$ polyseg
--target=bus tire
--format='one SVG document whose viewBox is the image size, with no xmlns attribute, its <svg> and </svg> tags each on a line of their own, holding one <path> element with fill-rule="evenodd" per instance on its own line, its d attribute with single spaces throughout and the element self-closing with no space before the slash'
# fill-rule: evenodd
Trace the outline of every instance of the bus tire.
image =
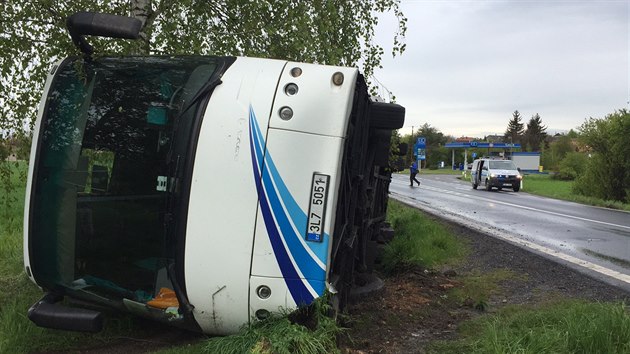
<svg viewBox="0 0 630 354">
<path fill-rule="evenodd" d="M 369 120 L 371 128 L 392 130 L 402 128 L 405 116 L 405 108 L 397 104 L 380 102 L 372 102 L 369 107 Z"/>
</svg>

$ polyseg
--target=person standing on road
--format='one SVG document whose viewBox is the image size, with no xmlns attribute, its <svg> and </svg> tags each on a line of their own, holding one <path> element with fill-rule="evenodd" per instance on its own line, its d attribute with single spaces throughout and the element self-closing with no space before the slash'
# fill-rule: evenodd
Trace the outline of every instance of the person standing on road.
<svg viewBox="0 0 630 354">
<path fill-rule="evenodd" d="M 417 162 L 414 161 L 410 167 L 410 186 L 414 186 L 413 185 L 414 180 L 418 185 L 419 186 L 420 185 L 420 181 L 416 179 L 416 175 L 418 174 L 418 167 Z"/>
</svg>

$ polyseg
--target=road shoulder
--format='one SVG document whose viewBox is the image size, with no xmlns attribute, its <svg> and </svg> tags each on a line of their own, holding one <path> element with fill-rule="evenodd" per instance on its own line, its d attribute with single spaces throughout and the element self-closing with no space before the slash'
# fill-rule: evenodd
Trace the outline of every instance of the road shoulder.
<svg viewBox="0 0 630 354">
<path fill-rule="evenodd" d="M 342 350 L 353 353 L 376 353 L 380 352 L 395 353 L 423 353 L 430 343 L 437 340 L 456 340 L 458 336 L 457 329 L 465 321 L 488 313 L 492 314 L 503 307 L 514 305 L 534 306 L 556 299 L 581 299 L 589 301 L 627 301 L 630 293 L 611 285 L 597 280 L 575 270 L 523 249 L 512 244 L 457 224 L 448 223 L 436 218 L 438 222 L 444 223 L 463 242 L 469 246 L 471 252 L 460 265 L 446 269 L 430 270 L 417 269 L 395 277 L 385 278 L 385 290 L 380 294 L 352 305 L 349 310 L 351 320 L 347 338 L 342 341 Z M 484 312 L 475 309 L 474 304 L 457 301 L 452 298 L 453 289 L 463 285 L 463 279 L 471 275 L 490 274 L 499 271 L 514 275 L 498 282 L 499 287 L 490 296 Z"/>
</svg>

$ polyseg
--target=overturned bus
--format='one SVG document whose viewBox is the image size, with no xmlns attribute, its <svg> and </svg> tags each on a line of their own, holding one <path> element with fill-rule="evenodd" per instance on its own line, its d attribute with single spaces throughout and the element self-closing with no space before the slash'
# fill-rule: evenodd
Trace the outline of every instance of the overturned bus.
<svg viewBox="0 0 630 354">
<path fill-rule="evenodd" d="M 80 12 L 67 20 L 73 39 L 87 55 L 63 59 L 52 66 L 44 90 L 35 127 L 28 176 L 24 229 L 24 260 L 26 273 L 46 294 L 29 309 L 29 318 L 39 326 L 80 331 L 100 331 L 104 317 L 96 310 L 67 305 L 65 298 L 125 311 L 185 328 L 212 334 L 231 334 L 254 318 L 263 318 L 272 312 L 307 305 L 328 291 L 343 304 L 359 272 L 369 269 L 370 251 L 384 219 L 390 177 L 387 168 L 392 130 L 403 126 L 404 108 L 398 105 L 371 101 L 365 81 L 356 69 L 276 60 L 235 57 L 191 56 L 133 56 L 92 58 L 84 34 L 129 38 L 137 36 L 139 21 L 124 17 Z"/>
</svg>

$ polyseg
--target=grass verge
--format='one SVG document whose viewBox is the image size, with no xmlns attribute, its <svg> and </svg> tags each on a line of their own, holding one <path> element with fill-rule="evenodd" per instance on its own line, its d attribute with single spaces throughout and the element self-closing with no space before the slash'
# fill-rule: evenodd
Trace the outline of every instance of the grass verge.
<svg viewBox="0 0 630 354">
<path fill-rule="evenodd" d="M 450 296 L 461 305 L 461 304 L 469 306 L 481 311 L 485 311 L 488 307 L 489 301 L 491 296 L 500 294 L 500 283 L 507 280 L 512 280 L 522 278 L 514 272 L 508 269 L 498 269 L 493 271 L 484 273 L 476 272 L 463 276 L 459 279 L 460 285 L 451 290 Z"/>
<path fill-rule="evenodd" d="M 577 194 L 572 191 L 573 181 L 554 180 L 548 175 L 526 175 L 523 180 L 523 188 L 521 191 L 528 193 L 556 199 L 565 200 L 587 205 L 597 206 L 621 210 L 630 211 L 630 204 L 614 201 L 600 199 Z M 461 180 L 470 181 L 470 174 L 460 178 Z"/>
<path fill-rule="evenodd" d="M 413 208 L 407 207 L 396 201 L 390 200 L 388 206 L 388 220 L 396 231 L 396 236 L 385 248 L 383 256 L 382 267 L 388 273 L 403 271 L 415 267 L 429 268 L 458 261 L 466 254 L 466 248 L 460 241 L 456 239 L 446 227 L 430 219 Z"/>
<path fill-rule="evenodd" d="M 21 353 L 37 351 L 62 350 L 93 345 L 105 344 L 119 337 L 135 335 L 142 326 L 127 316 L 110 316 L 105 330 L 98 334 L 89 334 L 46 329 L 35 326 L 26 316 L 28 308 L 44 294 L 28 279 L 23 270 L 23 244 L 22 227 L 25 187 L 25 183 L 17 183 L 25 180 L 24 176 L 27 166 L 23 161 L 11 165 L 12 173 L 11 177 L 14 187 L 10 192 L 10 203 L 0 203 L 0 212 L 2 223 L 0 223 L 0 353 Z"/>
<path fill-rule="evenodd" d="M 302 325 L 290 322 L 290 314 L 273 316 L 262 321 L 256 321 L 245 327 L 237 334 L 232 336 L 211 338 L 204 347 L 204 351 L 210 353 L 238 354 L 243 353 L 258 353 L 281 354 L 304 353 L 321 354 L 338 352 L 336 340 L 341 330 L 334 319 L 327 315 L 330 309 L 325 296 L 315 301 L 308 309 L 309 324 L 310 329 Z M 297 311 L 305 312 L 305 308 Z"/>
<path fill-rule="evenodd" d="M 461 331 L 464 339 L 453 342 L 439 342 L 432 345 L 430 353 L 516 353 L 528 354 L 549 353 L 582 353 L 587 354 L 602 353 L 630 353 L 630 317 L 625 305 L 620 303 L 590 303 L 574 300 L 548 304 L 535 308 L 529 308 L 512 306 L 502 309 L 495 315 L 482 317 L 464 324 Z"/>
<path fill-rule="evenodd" d="M 567 181 L 555 180 L 547 175 L 527 175 L 523 180 L 523 191 L 529 193 L 557 199 L 565 200 L 589 205 L 598 206 L 616 209 L 630 211 L 630 204 L 623 203 L 616 201 L 612 201 L 583 196 L 575 193 L 572 190 L 573 181 Z"/>
<path fill-rule="evenodd" d="M 24 193 L 26 182 L 26 177 L 28 166 L 26 162 L 22 161 L 15 162 L 9 161 L 0 161 L 0 232 L 5 231 L 21 229 L 22 225 L 24 205 Z"/>
</svg>

